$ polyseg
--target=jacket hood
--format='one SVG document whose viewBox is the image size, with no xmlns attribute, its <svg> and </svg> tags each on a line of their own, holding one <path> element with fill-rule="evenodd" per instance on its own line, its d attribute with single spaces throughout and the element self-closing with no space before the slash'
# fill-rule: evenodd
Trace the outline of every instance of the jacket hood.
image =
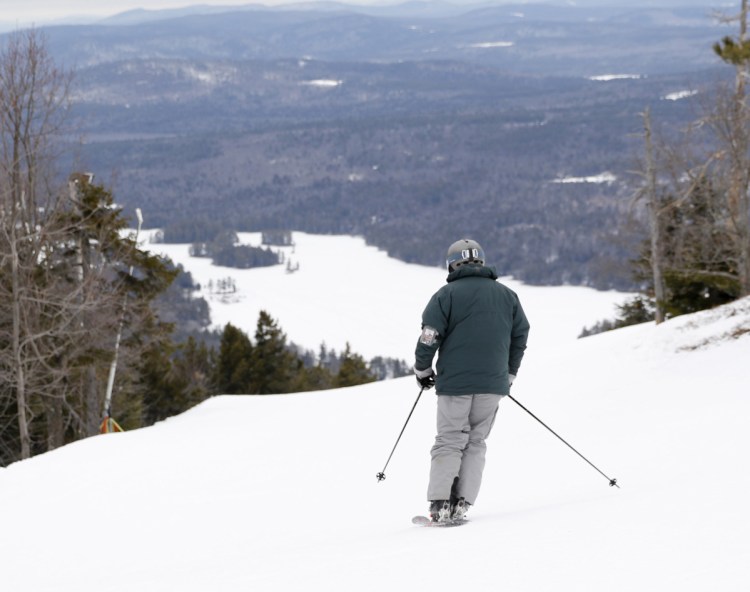
<svg viewBox="0 0 750 592">
<path fill-rule="evenodd" d="M 471 264 L 465 264 L 467 265 L 462 265 L 448 274 L 446 281 L 451 282 L 467 277 L 484 277 L 493 280 L 497 280 L 498 276 L 494 267 Z"/>
</svg>

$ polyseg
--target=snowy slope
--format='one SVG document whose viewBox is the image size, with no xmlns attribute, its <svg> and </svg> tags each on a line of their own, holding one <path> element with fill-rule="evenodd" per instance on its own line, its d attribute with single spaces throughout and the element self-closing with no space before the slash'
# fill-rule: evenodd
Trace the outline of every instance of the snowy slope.
<svg viewBox="0 0 750 592">
<path fill-rule="evenodd" d="M 750 448 L 749 414 L 750 299 L 659 325 L 642 325 L 577 341 L 555 316 L 574 317 L 577 323 L 590 324 L 605 315 L 578 307 L 587 298 L 581 289 L 517 287 L 536 331 L 513 394 L 623 486 L 616 489 L 509 400 L 504 400 L 490 444 L 484 487 L 467 527 L 429 530 L 410 525 L 410 516 L 423 512 L 434 409 L 433 394 L 424 394 L 381 483 L 375 482 L 418 392 L 412 377 L 335 391 L 281 396 L 221 396 L 151 428 L 90 439 L 0 470 L 0 590 L 18 592 L 157 591 L 432 590 L 478 589 L 520 591 L 745 591 L 750 581 L 750 560 L 747 453 Z M 319 513 L 318 521 L 300 518 L 309 507 Z M 408 281 L 393 270 L 394 281 Z"/>
</svg>

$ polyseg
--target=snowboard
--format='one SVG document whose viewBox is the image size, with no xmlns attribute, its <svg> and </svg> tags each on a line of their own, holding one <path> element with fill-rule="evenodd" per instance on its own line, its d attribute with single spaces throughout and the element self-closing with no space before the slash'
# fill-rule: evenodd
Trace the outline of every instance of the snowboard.
<svg viewBox="0 0 750 592">
<path fill-rule="evenodd" d="M 465 517 L 457 520 L 451 520 L 444 522 L 432 522 L 429 517 L 419 515 L 412 518 L 412 523 L 419 526 L 444 528 L 465 525 L 468 521 Z"/>
</svg>

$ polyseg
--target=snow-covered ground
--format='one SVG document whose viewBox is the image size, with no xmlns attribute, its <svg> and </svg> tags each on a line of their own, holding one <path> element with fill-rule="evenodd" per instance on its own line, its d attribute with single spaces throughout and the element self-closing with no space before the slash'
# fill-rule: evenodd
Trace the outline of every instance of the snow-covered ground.
<svg viewBox="0 0 750 592">
<path fill-rule="evenodd" d="M 148 244 L 147 248 L 166 255 L 189 271 L 202 287 L 201 294 L 209 303 L 213 323 L 220 328 L 229 322 L 253 336 L 260 309 L 266 309 L 278 322 L 291 341 L 317 352 L 321 342 L 341 352 L 349 341 L 354 351 L 368 359 L 380 355 L 411 360 L 421 327 L 421 314 L 431 295 L 444 283 L 447 273 L 442 269 L 404 263 L 388 257 L 384 252 L 367 245 L 362 238 L 343 236 L 323 236 L 294 232 L 294 247 L 279 248 L 298 271 L 287 274 L 286 264 L 261 269 L 243 270 L 214 266 L 209 259 L 190 257 L 188 244 Z M 508 277 L 503 282 L 522 295 L 522 303 L 534 327 L 533 340 L 568 340 L 576 338 L 584 326 L 615 315 L 615 304 L 622 302 L 626 296 L 616 292 L 601 292 L 586 288 L 568 286 L 554 289 L 524 286 Z M 221 296 L 209 288 L 230 276 L 238 289 L 236 293 Z M 260 233 L 239 233 L 241 244 L 260 246 Z M 553 293 L 566 305 L 557 307 L 549 300 Z M 443 245 L 438 245 L 438 257 L 443 255 Z M 143 236 L 143 241 L 150 240 L 151 231 Z M 453 240 L 445 241 L 445 250 Z"/>
<path fill-rule="evenodd" d="M 579 183 L 610 184 L 616 181 L 617 177 L 613 174 L 609 172 L 603 172 L 603 173 L 596 175 L 577 177 L 570 176 L 558 178 L 552 181 L 553 183 L 564 184 Z"/>
<path fill-rule="evenodd" d="M 747 502 L 750 399 L 750 298 L 717 310 L 575 340 L 580 326 L 607 316 L 618 297 L 577 288 L 531 288 L 515 284 L 532 322 L 532 339 L 513 394 L 622 486 L 617 490 L 510 400 L 504 400 L 490 441 L 484 487 L 465 527 L 427 530 L 410 524 L 411 515 L 424 512 L 429 453 L 434 431 L 434 395 L 424 394 L 381 482 L 376 480 L 418 392 L 412 377 L 335 391 L 279 396 L 220 396 L 151 428 L 92 438 L 0 470 L 0 590 L 17 592 L 160 591 L 366 591 L 487 589 L 518 592 L 571 591 L 746 591 L 750 580 L 750 508 Z M 413 348 L 423 299 L 443 282 L 443 272 L 392 261 L 353 240 L 298 236 L 300 272 L 279 279 L 274 269 L 249 271 L 247 298 L 222 319 L 253 325 L 257 306 L 266 305 L 294 340 L 306 322 L 328 328 L 335 335 L 387 355 L 403 356 Z M 310 245 L 327 245 L 340 255 L 323 265 L 302 245 L 309 237 Z M 301 313 L 295 317 L 289 293 L 249 296 L 251 285 L 260 293 L 294 286 Z M 355 249 L 369 274 L 345 266 L 348 248 Z M 372 330 L 372 316 L 386 327 L 383 332 Z M 355 302 L 330 297 L 349 294 Z"/>
<path fill-rule="evenodd" d="M 698 90 L 684 90 L 670 93 L 669 93 L 662 98 L 665 100 L 675 101 L 683 99 L 688 98 L 697 94 L 698 94 Z"/>
<path fill-rule="evenodd" d="M 592 81 L 607 82 L 615 80 L 635 79 L 639 79 L 643 77 L 642 75 L 638 74 L 603 74 L 599 75 L 589 76 L 588 79 Z"/>
</svg>

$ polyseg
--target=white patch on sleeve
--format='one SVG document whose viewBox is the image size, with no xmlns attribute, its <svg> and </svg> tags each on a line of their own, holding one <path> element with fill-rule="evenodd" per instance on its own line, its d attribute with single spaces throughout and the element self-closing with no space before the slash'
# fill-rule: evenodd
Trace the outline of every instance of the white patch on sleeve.
<svg viewBox="0 0 750 592">
<path fill-rule="evenodd" d="M 439 334 L 437 330 L 429 326 L 424 326 L 419 340 L 421 343 L 430 346 L 434 345 L 438 338 Z"/>
</svg>

